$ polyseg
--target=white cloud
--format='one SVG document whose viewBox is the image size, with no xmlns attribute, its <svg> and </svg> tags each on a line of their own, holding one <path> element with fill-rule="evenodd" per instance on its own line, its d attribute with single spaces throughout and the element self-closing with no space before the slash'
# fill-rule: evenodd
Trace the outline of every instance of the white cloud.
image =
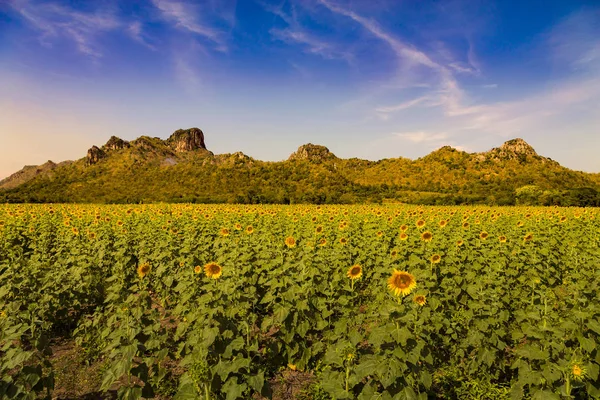
<svg viewBox="0 0 600 400">
<path fill-rule="evenodd" d="M 67 37 L 74 42 L 80 52 L 95 59 L 102 57 L 102 50 L 95 40 L 99 34 L 115 30 L 121 26 L 120 20 L 108 9 L 99 9 L 93 12 L 87 13 L 79 11 L 54 3 L 39 3 L 26 0 L 14 0 L 9 3 L 23 18 L 37 29 L 43 32 L 40 41 L 43 45 L 51 46 L 52 39 L 61 36 Z"/>
<path fill-rule="evenodd" d="M 395 136 L 405 139 L 413 143 L 436 142 L 442 141 L 448 138 L 448 136 L 445 132 L 434 133 L 422 131 L 416 131 L 414 132 L 406 132 L 394 133 Z"/>
<path fill-rule="evenodd" d="M 139 21 L 135 21 L 130 23 L 127 29 L 127 31 L 132 38 L 136 41 L 140 43 L 151 50 L 155 51 L 158 49 L 154 45 L 150 44 L 146 39 L 143 30 L 142 23 Z"/>
<path fill-rule="evenodd" d="M 287 43 L 297 43 L 305 45 L 305 51 L 308 53 L 318 55 L 325 59 L 342 59 L 350 63 L 352 62 L 353 58 L 351 54 L 347 52 L 337 50 L 335 46 L 332 44 L 317 38 L 301 30 L 297 29 L 285 28 L 287 29 L 272 29 L 268 32 L 277 39 Z"/>
<path fill-rule="evenodd" d="M 211 27 L 206 24 L 201 23 L 198 17 L 199 10 L 195 5 L 179 1 L 165 0 L 152 0 L 152 2 L 161 12 L 165 19 L 174 22 L 176 27 L 180 28 L 199 35 L 211 41 L 217 45 L 216 50 L 223 52 L 227 52 L 228 48 L 222 36 L 222 32 Z"/>
</svg>

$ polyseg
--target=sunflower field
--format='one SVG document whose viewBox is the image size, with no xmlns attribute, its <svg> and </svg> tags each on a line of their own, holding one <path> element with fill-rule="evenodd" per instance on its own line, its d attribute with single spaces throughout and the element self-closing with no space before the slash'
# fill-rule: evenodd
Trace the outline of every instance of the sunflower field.
<svg viewBox="0 0 600 400">
<path fill-rule="evenodd" d="M 116 392 L 119 398 L 231 399 L 271 399 L 276 381 L 293 373 L 311 377 L 311 385 L 297 395 L 297 399 L 577 399 L 600 398 L 600 210 L 580 208 L 490 207 L 430 207 L 397 205 L 308 206 L 167 205 L 0 205 L 0 397 L 14 399 L 52 398 L 57 376 L 53 359 L 57 342 L 73 340 L 88 363 L 102 362 L 100 392 Z"/>
</svg>

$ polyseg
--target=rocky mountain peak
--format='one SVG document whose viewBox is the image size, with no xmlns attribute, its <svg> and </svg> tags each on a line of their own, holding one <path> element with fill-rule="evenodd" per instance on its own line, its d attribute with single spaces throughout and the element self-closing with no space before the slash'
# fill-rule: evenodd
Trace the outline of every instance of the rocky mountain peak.
<svg viewBox="0 0 600 400">
<path fill-rule="evenodd" d="M 551 160 L 538 155 L 534 149 L 527 142 L 520 138 L 516 138 L 505 142 L 502 146 L 493 149 L 487 152 L 476 154 L 476 160 L 481 161 L 490 160 L 495 162 L 499 162 L 505 160 L 516 160 L 521 163 L 525 163 L 529 160 L 537 160 L 543 162 L 551 161 Z"/>
<path fill-rule="evenodd" d="M 337 158 L 333 153 L 332 154 L 326 146 L 316 145 L 309 143 L 299 147 L 297 151 L 291 154 L 288 160 L 306 160 L 320 162 Z"/>
<path fill-rule="evenodd" d="M 119 150 L 124 148 L 128 148 L 130 147 L 130 143 L 115 136 L 111 136 L 110 138 L 103 147 L 104 150 Z"/>
<path fill-rule="evenodd" d="M 533 148 L 527 142 L 520 138 L 516 138 L 505 142 L 499 149 L 500 150 L 506 153 L 522 154 L 527 156 L 531 155 L 533 156 L 537 156 L 537 154 Z"/>
<path fill-rule="evenodd" d="M 86 164 L 89 165 L 93 165 L 97 163 L 98 161 L 106 156 L 106 153 L 101 149 L 94 145 L 88 150 L 86 158 Z"/>
<path fill-rule="evenodd" d="M 186 130 L 180 129 L 176 131 L 167 139 L 166 143 L 177 152 L 183 152 L 192 151 L 200 149 L 206 150 L 204 139 L 204 135 L 202 131 L 198 128 L 191 128 Z"/>
</svg>

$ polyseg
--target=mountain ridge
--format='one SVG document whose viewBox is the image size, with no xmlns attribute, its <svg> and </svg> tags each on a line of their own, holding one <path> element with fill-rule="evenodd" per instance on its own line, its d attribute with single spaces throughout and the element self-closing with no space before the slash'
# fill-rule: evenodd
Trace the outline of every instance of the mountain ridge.
<svg viewBox="0 0 600 400">
<path fill-rule="evenodd" d="M 518 188 L 535 186 L 539 202 L 554 204 L 569 196 L 595 197 L 600 189 L 600 175 L 569 170 L 552 159 L 539 155 L 527 142 L 519 138 L 508 140 L 500 146 L 484 152 L 471 153 L 445 146 L 415 160 L 400 157 L 373 161 L 354 158 L 340 159 L 325 146 L 308 143 L 301 146 L 284 161 L 260 161 L 240 152 L 215 155 L 206 148 L 204 133 L 198 128 L 178 129 L 166 139 L 144 136 L 129 141 L 113 136 L 102 146 L 93 145 L 82 159 L 57 164 L 50 161 L 40 166 L 29 166 L 0 181 L 0 200 L 14 202 L 153 202 L 157 201 L 224 202 L 306 202 L 311 203 L 381 201 L 386 198 L 396 201 L 450 204 L 476 203 L 511 204 L 517 202 Z"/>
</svg>

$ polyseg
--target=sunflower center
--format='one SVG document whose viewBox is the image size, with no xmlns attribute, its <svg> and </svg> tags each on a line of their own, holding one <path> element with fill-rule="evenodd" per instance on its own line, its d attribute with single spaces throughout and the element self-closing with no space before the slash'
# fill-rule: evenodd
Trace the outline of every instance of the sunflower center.
<svg viewBox="0 0 600 400">
<path fill-rule="evenodd" d="M 351 274 L 354 275 L 358 275 L 360 272 L 360 267 L 353 267 L 351 271 Z"/>
<path fill-rule="evenodd" d="M 220 271 L 220 267 L 218 265 L 214 264 L 212 264 L 209 269 L 212 274 L 215 274 L 219 272 Z"/>
<path fill-rule="evenodd" d="M 410 280 L 408 277 L 401 275 L 400 275 L 396 277 L 395 283 L 398 288 L 403 289 L 407 288 L 410 284 Z"/>
</svg>

